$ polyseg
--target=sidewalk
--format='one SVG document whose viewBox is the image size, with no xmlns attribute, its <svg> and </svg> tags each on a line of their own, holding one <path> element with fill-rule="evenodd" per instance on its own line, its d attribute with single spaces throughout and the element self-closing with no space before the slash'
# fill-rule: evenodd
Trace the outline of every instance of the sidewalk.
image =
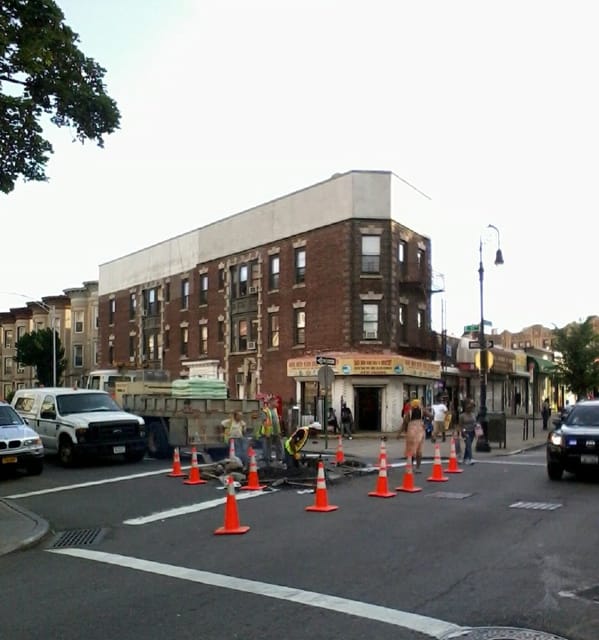
<svg viewBox="0 0 599 640">
<path fill-rule="evenodd" d="M 0 498 L 0 556 L 16 550 L 26 548 L 39 542 L 49 531 L 49 524 L 42 518 L 20 507 L 13 501 Z M 501 449 L 497 443 L 491 442 L 491 452 L 474 452 L 474 459 L 482 460 L 517 454 L 528 449 L 544 446 L 548 433 L 543 431 L 540 420 L 536 420 L 534 438 L 532 431 L 532 420 L 530 420 L 528 438 L 524 439 L 523 428 L 524 418 L 508 418 L 506 424 L 506 447 Z M 344 455 L 360 458 L 366 463 L 376 464 L 380 452 L 381 432 L 363 432 L 355 434 L 352 440 L 343 439 Z M 398 439 L 396 433 L 388 433 L 386 439 L 387 456 L 390 463 L 403 459 L 405 444 L 403 437 Z M 317 441 L 311 441 L 306 448 L 307 452 L 335 454 L 338 443 L 338 437 L 329 433 L 327 443 L 323 434 Z M 424 444 L 423 455 L 424 459 L 433 459 L 436 446 L 427 439 Z M 438 441 L 442 458 L 448 459 L 450 452 L 450 437 L 445 443 Z"/>
</svg>

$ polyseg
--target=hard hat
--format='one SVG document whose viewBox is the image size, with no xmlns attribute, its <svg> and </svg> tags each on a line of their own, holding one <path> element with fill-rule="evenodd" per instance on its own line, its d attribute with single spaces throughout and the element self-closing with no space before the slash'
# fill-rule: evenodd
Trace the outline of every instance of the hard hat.
<svg viewBox="0 0 599 640">
<path fill-rule="evenodd" d="M 314 422 L 310 424 L 310 428 L 313 429 L 318 430 L 322 430 L 322 427 L 320 423 L 318 422 Z"/>
</svg>

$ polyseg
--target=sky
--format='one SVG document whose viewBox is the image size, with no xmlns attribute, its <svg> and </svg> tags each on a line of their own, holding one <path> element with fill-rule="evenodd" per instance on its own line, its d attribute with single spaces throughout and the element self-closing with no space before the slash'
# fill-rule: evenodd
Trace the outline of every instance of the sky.
<svg viewBox="0 0 599 640">
<path fill-rule="evenodd" d="M 45 130 L 55 149 L 47 168 L 48 183 L 19 182 L 11 195 L 0 194 L 0 207 L 4 220 L 0 311 L 98 279 L 100 264 L 350 170 L 390 170 L 428 195 L 432 209 L 415 230 L 431 237 L 433 268 L 444 279 L 444 292 L 433 295 L 432 327 L 456 335 L 480 318 L 479 261 L 484 267 L 484 314 L 495 330 L 516 332 L 533 324 L 560 327 L 599 313 L 593 285 L 599 230 L 599 93 L 596 80 L 599 49 L 596 27 L 599 10 L 594 2 L 541 0 L 367 0 L 58 0 L 67 24 L 81 37 L 80 48 L 105 68 L 107 91 L 118 103 L 122 116 L 121 129 L 106 138 L 104 149 L 76 142 L 68 129 Z M 506 263 L 493 265 L 498 242 Z"/>
</svg>

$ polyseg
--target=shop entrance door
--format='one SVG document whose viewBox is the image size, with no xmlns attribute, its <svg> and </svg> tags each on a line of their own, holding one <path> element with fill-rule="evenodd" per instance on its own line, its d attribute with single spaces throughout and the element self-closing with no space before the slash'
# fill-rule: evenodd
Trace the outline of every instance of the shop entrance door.
<svg viewBox="0 0 599 640">
<path fill-rule="evenodd" d="M 381 431 L 381 409 L 382 387 L 354 387 L 355 414 L 354 417 L 356 431 Z"/>
</svg>

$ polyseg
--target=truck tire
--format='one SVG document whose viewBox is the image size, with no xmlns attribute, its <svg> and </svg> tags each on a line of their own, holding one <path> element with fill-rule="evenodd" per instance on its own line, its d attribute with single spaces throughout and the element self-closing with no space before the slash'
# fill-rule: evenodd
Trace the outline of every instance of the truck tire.
<svg viewBox="0 0 599 640">
<path fill-rule="evenodd" d="M 149 423 L 147 427 L 148 433 L 148 454 L 152 457 L 158 459 L 164 459 L 170 457 L 172 454 L 172 448 L 169 443 L 167 427 L 163 422 L 156 420 Z"/>
<path fill-rule="evenodd" d="M 76 457 L 74 444 L 68 436 L 64 435 L 60 437 L 58 449 L 58 458 L 61 466 L 66 467 L 72 467 L 75 463 Z"/>
</svg>

